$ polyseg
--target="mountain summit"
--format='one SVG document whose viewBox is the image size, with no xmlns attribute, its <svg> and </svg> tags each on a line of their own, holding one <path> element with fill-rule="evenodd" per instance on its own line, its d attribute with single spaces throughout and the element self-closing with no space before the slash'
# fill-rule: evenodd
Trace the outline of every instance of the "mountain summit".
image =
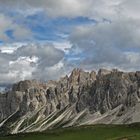
<svg viewBox="0 0 140 140">
<path fill-rule="evenodd" d="M 127 124 L 135 122 L 140 122 L 140 72 L 123 72 L 116 69 L 111 70 L 101 69 L 97 73 L 93 71 L 91 72 L 86 72 L 81 69 L 74 69 L 70 76 L 66 76 L 62 78 L 58 81 L 50 81 L 47 83 L 42 83 L 38 81 L 34 80 L 29 80 L 21 81 L 13 85 L 12 89 L 3 94 L 0 94 L 0 133 L 5 133 L 12 134 L 24 132 L 44 131 L 48 129 L 73 126 L 88 125 L 103 123 L 106 124 Z"/>
</svg>

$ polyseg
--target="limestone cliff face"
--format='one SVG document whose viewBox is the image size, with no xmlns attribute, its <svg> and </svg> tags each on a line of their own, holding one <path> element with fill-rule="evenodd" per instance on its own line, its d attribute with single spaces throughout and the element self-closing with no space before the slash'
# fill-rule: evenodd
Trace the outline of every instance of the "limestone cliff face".
<svg viewBox="0 0 140 140">
<path fill-rule="evenodd" d="M 80 69 L 74 69 L 69 77 L 65 76 L 58 81 L 50 81 L 47 83 L 42 83 L 34 80 L 30 81 L 29 80 L 23 81 L 13 85 L 12 90 L 0 95 L 0 127 L 1 133 L 17 133 L 22 132 L 43 131 L 49 129 L 60 127 L 65 127 L 77 125 L 91 124 L 102 123 L 115 123 L 120 124 L 136 122 L 140 122 L 140 72 L 134 72 L 126 73 L 119 71 L 115 69 L 111 71 L 103 69 L 100 69 L 97 74 L 94 71 L 90 72 L 85 72 Z"/>
</svg>

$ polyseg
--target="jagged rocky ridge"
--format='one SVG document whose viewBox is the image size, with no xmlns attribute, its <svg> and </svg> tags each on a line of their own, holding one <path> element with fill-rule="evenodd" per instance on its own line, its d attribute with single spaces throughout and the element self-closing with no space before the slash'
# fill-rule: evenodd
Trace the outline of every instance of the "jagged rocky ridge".
<svg viewBox="0 0 140 140">
<path fill-rule="evenodd" d="M 53 128 L 73 126 L 86 125 L 101 123 L 108 124 L 126 124 L 136 122 L 140 122 L 140 72 L 131 72 L 127 73 L 119 71 L 115 69 L 110 71 L 104 69 L 100 69 L 97 74 L 94 71 L 90 72 L 85 72 L 80 69 L 74 69 L 69 77 L 65 76 L 58 81 L 50 81 L 47 83 L 42 83 L 34 80 L 30 81 L 29 80 L 23 81 L 13 85 L 12 89 L 4 94 L 0 94 L 0 133 L 9 133 L 13 134 L 23 132 L 27 132 L 44 131 L 48 129 L 53 129 Z"/>
</svg>

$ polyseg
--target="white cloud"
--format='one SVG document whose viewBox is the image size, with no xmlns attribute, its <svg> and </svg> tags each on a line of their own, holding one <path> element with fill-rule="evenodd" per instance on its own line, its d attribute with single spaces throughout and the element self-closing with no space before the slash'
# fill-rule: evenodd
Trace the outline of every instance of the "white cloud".
<svg viewBox="0 0 140 140">
<path fill-rule="evenodd" d="M 53 41 L 52 43 L 55 47 L 56 48 L 63 51 L 64 52 L 66 53 L 64 54 L 68 54 L 70 49 L 71 49 L 72 45 L 72 43 L 71 45 L 69 41 L 65 41 L 57 42 Z"/>
<path fill-rule="evenodd" d="M 8 44 L 10 43 L 5 43 L 0 45 L 0 52 L 3 53 L 13 53 L 16 49 L 17 51 L 17 48 L 27 45 L 27 43 L 15 42 L 17 43 L 12 43 Z"/>
</svg>

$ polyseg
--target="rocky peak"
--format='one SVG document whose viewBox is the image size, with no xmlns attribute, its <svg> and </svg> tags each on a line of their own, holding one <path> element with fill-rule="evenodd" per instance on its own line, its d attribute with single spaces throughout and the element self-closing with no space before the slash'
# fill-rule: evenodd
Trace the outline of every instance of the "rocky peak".
<svg viewBox="0 0 140 140">
<path fill-rule="evenodd" d="M 98 76 L 103 76 L 111 73 L 112 71 L 105 69 L 99 69 L 98 74 Z"/>
<path fill-rule="evenodd" d="M 136 71 L 136 76 L 140 81 L 140 71 Z"/>
<path fill-rule="evenodd" d="M 74 83 L 75 84 L 79 83 L 80 79 L 80 74 L 83 72 L 82 69 L 75 68 L 72 72 L 69 78 L 70 82 L 70 83 Z"/>
<path fill-rule="evenodd" d="M 13 85 L 12 91 L 19 91 L 24 92 L 31 88 L 35 88 L 33 87 L 38 88 L 45 88 L 46 84 L 44 83 L 42 83 L 36 80 L 24 80 L 26 81 L 21 81 Z"/>
<path fill-rule="evenodd" d="M 92 71 L 90 74 L 90 72 L 86 72 L 81 69 L 75 68 L 72 72 L 69 78 L 69 82 L 75 85 L 87 83 L 87 81 L 92 80 L 92 81 L 96 79 L 96 72 Z"/>
</svg>

